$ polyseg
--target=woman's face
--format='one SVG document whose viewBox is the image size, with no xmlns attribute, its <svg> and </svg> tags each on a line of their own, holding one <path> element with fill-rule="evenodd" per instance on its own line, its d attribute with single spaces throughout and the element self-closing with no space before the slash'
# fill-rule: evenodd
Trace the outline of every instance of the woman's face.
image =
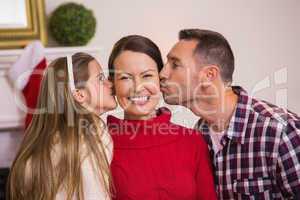
<svg viewBox="0 0 300 200">
<path fill-rule="evenodd" d="M 160 91 L 159 80 L 158 67 L 156 63 L 152 58 L 147 55 L 143 53 L 135 52 L 126 50 L 121 53 L 114 61 L 114 69 L 115 69 L 113 81 L 114 82 L 115 92 L 117 99 L 120 105 L 124 110 L 126 119 L 136 119 L 145 120 L 150 118 L 155 115 L 155 109 L 159 102 Z"/>
<path fill-rule="evenodd" d="M 117 104 L 113 95 L 112 87 L 112 83 L 108 80 L 105 77 L 103 73 L 102 68 L 96 60 L 92 60 L 94 61 L 89 62 L 88 66 L 89 74 L 89 78 L 86 83 L 87 99 L 86 97 L 85 103 L 89 109 L 93 111 L 98 114 L 102 114 L 105 112 L 112 110 L 116 108 Z"/>
</svg>

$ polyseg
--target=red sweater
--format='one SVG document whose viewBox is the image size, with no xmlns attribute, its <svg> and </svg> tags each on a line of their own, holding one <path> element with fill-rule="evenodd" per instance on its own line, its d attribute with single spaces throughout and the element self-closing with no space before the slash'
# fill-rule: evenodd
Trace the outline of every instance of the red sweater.
<svg viewBox="0 0 300 200">
<path fill-rule="evenodd" d="M 116 191 L 115 200 L 194 200 L 198 199 L 209 200 L 215 200 L 216 197 L 207 146 L 199 133 L 194 130 L 185 128 L 170 122 L 171 114 L 169 110 L 165 108 L 160 108 L 156 117 L 149 120 L 122 120 L 112 116 L 108 116 L 108 127 L 114 142 L 114 155 L 111 167 L 114 184 Z"/>
</svg>

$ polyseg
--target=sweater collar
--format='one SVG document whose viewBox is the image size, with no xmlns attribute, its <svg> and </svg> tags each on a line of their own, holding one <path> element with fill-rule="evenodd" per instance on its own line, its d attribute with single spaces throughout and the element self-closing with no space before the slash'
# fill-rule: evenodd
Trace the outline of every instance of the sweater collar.
<svg viewBox="0 0 300 200">
<path fill-rule="evenodd" d="M 121 119 L 111 115 L 110 114 L 107 118 L 107 123 L 111 125 L 116 125 L 114 124 L 121 125 L 125 125 L 129 124 L 138 125 L 153 125 L 163 123 L 169 123 L 171 116 L 171 112 L 168 108 L 164 107 L 160 108 L 156 111 L 156 116 L 150 119 L 146 120 L 137 120 Z"/>
<path fill-rule="evenodd" d="M 157 116 L 148 120 L 136 120 L 120 119 L 116 117 L 109 115 L 107 119 L 108 128 L 114 142 L 114 147 L 118 149 L 119 148 L 133 149 L 140 148 L 146 148 L 166 144 L 171 142 L 178 138 L 178 132 L 175 128 L 179 129 L 178 126 L 170 122 L 171 116 L 171 111 L 167 108 L 164 107 L 157 110 Z M 173 134 L 172 132 L 177 133 L 177 134 Z"/>
</svg>

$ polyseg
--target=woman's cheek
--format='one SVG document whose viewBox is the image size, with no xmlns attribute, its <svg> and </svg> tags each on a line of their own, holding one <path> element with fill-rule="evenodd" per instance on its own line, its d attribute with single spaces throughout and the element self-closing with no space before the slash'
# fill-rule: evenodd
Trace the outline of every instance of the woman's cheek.
<svg viewBox="0 0 300 200">
<path fill-rule="evenodd" d="M 149 83 L 145 84 L 145 86 L 149 92 L 153 95 L 159 94 L 160 90 L 160 86 L 158 81 L 150 81 L 152 82 L 147 82 Z"/>
<path fill-rule="evenodd" d="M 124 81 L 120 82 L 122 81 L 118 82 L 115 85 L 115 87 L 116 95 L 121 97 L 126 96 L 126 97 L 130 95 L 130 92 L 131 84 L 126 81 Z"/>
</svg>

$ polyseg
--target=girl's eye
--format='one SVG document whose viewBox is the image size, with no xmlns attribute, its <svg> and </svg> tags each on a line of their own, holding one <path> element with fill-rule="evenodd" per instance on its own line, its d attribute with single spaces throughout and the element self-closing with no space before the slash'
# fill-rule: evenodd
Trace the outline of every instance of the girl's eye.
<svg viewBox="0 0 300 200">
<path fill-rule="evenodd" d="M 103 82 L 104 80 L 105 82 L 106 78 L 104 75 L 100 75 L 99 77 L 99 81 Z"/>
</svg>

